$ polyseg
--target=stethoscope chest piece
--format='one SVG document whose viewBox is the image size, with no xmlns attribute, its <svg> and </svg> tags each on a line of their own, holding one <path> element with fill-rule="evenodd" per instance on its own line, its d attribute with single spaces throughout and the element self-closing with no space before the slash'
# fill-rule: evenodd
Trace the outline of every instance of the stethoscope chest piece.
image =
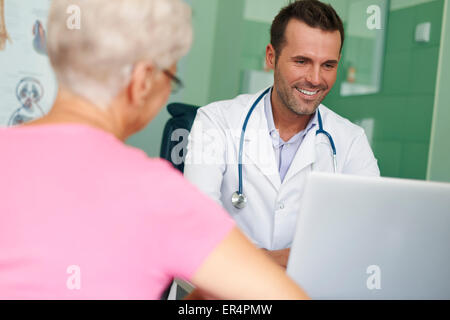
<svg viewBox="0 0 450 320">
<path fill-rule="evenodd" d="M 237 191 L 233 193 L 231 201 L 234 207 L 235 207 L 238 209 L 243 209 L 247 204 L 247 197 L 243 194 L 238 193 Z"/>
</svg>

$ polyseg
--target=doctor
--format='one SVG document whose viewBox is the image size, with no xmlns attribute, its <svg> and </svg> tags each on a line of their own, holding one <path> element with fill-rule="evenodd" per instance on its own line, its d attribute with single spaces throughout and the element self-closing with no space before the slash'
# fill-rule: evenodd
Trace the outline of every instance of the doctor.
<svg viewBox="0 0 450 320">
<path fill-rule="evenodd" d="M 304 0 L 295 2 L 282 9 L 273 22 L 271 29 L 271 42 L 266 49 L 266 63 L 274 72 L 274 87 L 265 89 L 255 95 L 241 95 L 232 100 L 216 102 L 199 109 L 189 139 L 185 168 L 185 177 L 218 202 L 227 210 L 247 236 L 281 265 L 286 266 L 304 191 L 308 176 L 311 171 L 333 172 L 358 175 L 379 176 L 379 169 L 363 129 L 353 124 L 321 104 L 335 83 L 344 37 L 342 21 L 332 7 L 315 0 Z M 328 196 L 324 193 L 324 202 Z"/>
</svg>

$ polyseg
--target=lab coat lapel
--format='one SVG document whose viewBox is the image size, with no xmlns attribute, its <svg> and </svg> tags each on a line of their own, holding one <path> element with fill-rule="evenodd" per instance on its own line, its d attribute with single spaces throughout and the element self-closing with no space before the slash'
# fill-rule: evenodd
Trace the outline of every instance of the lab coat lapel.
<svg viewBox="0 0 450 320">
<path fill-rule="evenodd" d="M 281 185 L 281 181 L 278 170 L 272 143 L 268 130 L 267 120 L 266 119 L 264 109 L 264 99 L 262 99 L 255 108 L 249 120 L 244 140 L 243 161 L 244 166 L 247 165 L 255 165 L 266 179 L 270 182 L 275 189 L 278 191 Z M 251 100 L 250 105 L 245 110 L 240 122 L 240 127 L 241 129 L 248 112 L 259 94 Z M 239 150 L 240 131 L 238 136 L 236 135 Z"/>
<path fill-rule="evenodd" d="M 315 162 L 316 156 L 315 146 L 316 136 L 316 130 L 312 129 L 307 134 L 296 153 L 293 161 L 287 172 L 285 177 L 284 182 L 286 182 L 297 174 L 304 169 Z"/>
</svg>

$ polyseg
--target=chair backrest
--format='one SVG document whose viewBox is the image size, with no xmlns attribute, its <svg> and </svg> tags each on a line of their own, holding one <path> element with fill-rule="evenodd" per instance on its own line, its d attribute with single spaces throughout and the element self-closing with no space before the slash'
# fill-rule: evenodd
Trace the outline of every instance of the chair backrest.
<svg viewBox="0 0 450 320">
<path fill-rule="evenodd" d="M 197 112 L 199 107 L 197 106 L 180 103 L 172 103 L 167 106 L 168 112 L 172 117 L 167 122 L 164 129 L 160 153 L 160 157 L 165 159 L 172 163 L 173 166 L 180 171 L 183 172 L 184 168 L 184 161 L 186 154 L 186 148 L 188 141 L 187 139 Z"/>
</svg>

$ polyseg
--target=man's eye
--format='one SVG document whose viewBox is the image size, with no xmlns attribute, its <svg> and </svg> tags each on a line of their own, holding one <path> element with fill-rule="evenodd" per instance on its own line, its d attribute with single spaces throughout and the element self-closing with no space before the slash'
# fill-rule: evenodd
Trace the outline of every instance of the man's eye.
<svg viewBox="0 0 450 320">
<path fill-rule="evenodd" d="M 331 69 L 335 67 L 334 66 L 333 64 L 325 64 L 325 66 L 327 69 Z"/>
<path fill-rule="evenodd" d="M 304 64 L 306 62 L 303 60 L 297 60 L 296 63 L 300 64 Z"/>
</svg>

